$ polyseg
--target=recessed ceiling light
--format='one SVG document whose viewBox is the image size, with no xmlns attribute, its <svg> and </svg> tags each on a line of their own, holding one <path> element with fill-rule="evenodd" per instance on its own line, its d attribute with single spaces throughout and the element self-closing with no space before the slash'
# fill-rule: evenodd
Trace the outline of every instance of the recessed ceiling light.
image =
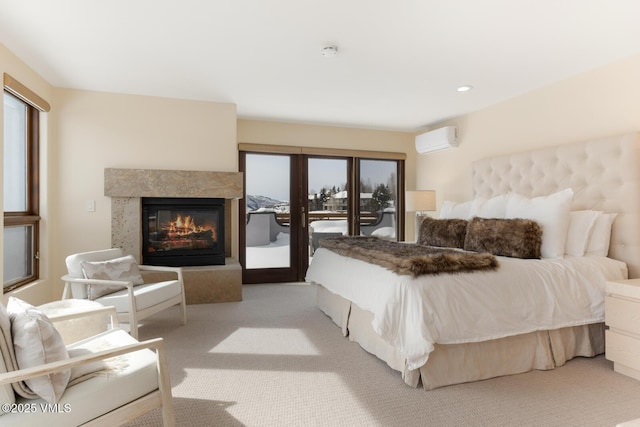
<svg viewBox="0 0 640 427">
<path fill-rule="evenodd" d="M 473 86 L 469 85 L 465 85 L 458 87 L 456 90 L 459 92 L 465 92 L 469 91 L 473 89 Z"/>
<path fill-rule="evenodd" d="M 337 55 L 338 53 L 338 47 L 334 45 L 329 45 L 331 46 L 326 46 L 322 48 L 321 52 L 322 56 L 327 57 L 333 57 Z"/>
</svg>

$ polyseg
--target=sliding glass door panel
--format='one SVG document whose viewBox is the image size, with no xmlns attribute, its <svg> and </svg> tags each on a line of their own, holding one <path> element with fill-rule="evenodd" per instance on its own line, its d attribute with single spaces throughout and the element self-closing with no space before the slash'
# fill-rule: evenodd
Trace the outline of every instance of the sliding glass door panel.
<svg viewBox="0 0 640 427">
<path fill-rule="evenodd" d="M 350 235 L 349 216 L 350 212 L 349 185 L 349 159 L 340 158 L 308 157 L 307 162 L 308 185 L 307 189 L 308 199 L 308 247 L 309 261 L 311 259 L 315 250 L 319 247 L 319 243 L 322 238 L 346 235 Z"/>
<path fill-rule="evenodd" d="M 243 283 L 298 280 L 298 256 L 296 250 L 299 233 L 298 228 L 300 221 L 297 216 L 300 211 L 296 187 L 292 178 L 297 170 L 297 157 L 290 155 L 251 153 L 241 153 L 241 166 L 244 173 L 245 198 L 241 203 L 241 213 L 244 218 L 241 236 L 241 262 L 243 266 Z"/>
<path fill-rule="evenodd" d="M 358 214 L 360 235 L 374 236 L 392 240 L 397 240 L 398 233 L 396 212 L 398 204 L 398 162 L 390 160 L 380 160 L 360 159 L 358 167 L 359 175 L 359 191 Z"/>
<path fill-rule="evenodd" d="M 246 225 L 246 269 L 265 268 L 287 268 L 291 266 L 290 257 L 291 250 L 289 217 L 290 211 L 290 176 L 291 162 L 289 156 L 283 156 L 256 154 L 246 154 L 246 193 L 245 204 L 247 216 Z"/>
</svg>

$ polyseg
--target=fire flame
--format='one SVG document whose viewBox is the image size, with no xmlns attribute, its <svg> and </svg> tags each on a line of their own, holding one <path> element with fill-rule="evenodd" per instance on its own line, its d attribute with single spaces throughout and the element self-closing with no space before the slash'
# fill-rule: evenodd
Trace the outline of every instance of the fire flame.
<svg viewBox="0 0 640 427">
<path fill-rule="evenodd" d="M 215 237 L 215 227 L 205 227 L 196 225 L 196 224 L 192 217 L 187 215 L 183 217 L 182 215 L 178 214 L 175 221 L 171 221 L 168 225 L 167 230 L 171 237 L 185 236 L 191 233 L 197 233 L 205 231 L 210 230 L 214 233 L 214 239 Z"/>
<path fill-rule="evenodd" d="M 170 223 L 170 231 L 176 232 L 183 233 L 195 232 L 200 231 L 200 227 L 197 227 L 195 223 L 190 216 L 185 216 L 184 219 L 178 213 L 176 221 Z"/>
</svg>

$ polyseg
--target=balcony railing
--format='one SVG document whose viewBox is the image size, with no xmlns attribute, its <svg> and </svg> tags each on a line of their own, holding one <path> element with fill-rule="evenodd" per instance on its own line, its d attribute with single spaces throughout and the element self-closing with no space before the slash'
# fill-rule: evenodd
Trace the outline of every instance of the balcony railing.
<svg viewBox="0 0 640 427">
<path fill-rule="evenodd" d="M 310 223 L 320 220 L 346 220 L 348 217 L 346 212 L 324 211 L 314 211 L 308 213 L 308 218 Z M 360 225 L 369 225 L 374 224 L 380 219 L 380 215 L 378 213 L 368 212 L 360 212 Z M 290 213 L 286 212 L 276 212 L 276 218 L 277 222 L 282 225 L 288 226 L 290 222 Z"/>
</svg>

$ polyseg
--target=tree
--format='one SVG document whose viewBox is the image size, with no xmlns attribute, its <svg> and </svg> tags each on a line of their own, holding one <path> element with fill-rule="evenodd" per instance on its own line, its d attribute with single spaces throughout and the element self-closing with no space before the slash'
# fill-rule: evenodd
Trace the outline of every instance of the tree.
<svg viewBox="0 0 640 427">
<path fill-rule="evenodd" d="M 366 181 L 362 179 L 360 181 L 360 192 L 365 193 L 373 192 L 373 187 L 371 183 L 371 179 L 369 178 L 368 177 Z"/>
<path fill-rule="evenodd" d="M 372 194 L 372 206 L 375 211 L 380 211 L 387 207 L 387 203 L 391 200 L 391 193 L 388 186 L 383 184 L 379 184 L 375 189 Z"/>
<path fill-rule="evenodd" d="M 327 194 L 327 189 L 324 187 L 323 187 L 320 192 L 320 193 L 319 197 L 322 204 L 326 203 L 329 197 Z"/>
</svg>

